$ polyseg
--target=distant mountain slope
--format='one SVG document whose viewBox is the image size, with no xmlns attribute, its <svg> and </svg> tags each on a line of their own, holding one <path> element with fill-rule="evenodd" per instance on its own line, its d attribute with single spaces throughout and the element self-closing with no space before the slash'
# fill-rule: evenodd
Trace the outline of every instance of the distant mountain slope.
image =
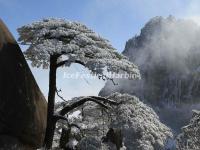
<svg viewBox="0 0 200 150">
<path fill-rule="evenodd" d="M 99 94 L 104 96 L 114 92 L 127 93 L 135 95 L 147 103 L 150 103 L 157 111 L 163 121 L 172 128 L 177 131 L 188 121 L 192 114 L 191 109 L 196 108 L 196 109 L 200 108 L 200 80 L 199 76 L 200 70 L 200 27 L 190 20 L 178 20 L 171 16 L 167 18 L 159 17 L 152 18 L 142 29 L 140 34 L 127 41 L 123 54 L 130 58 L 131 61 L 138 65 L 142 75 L 142 80 L 138 81 L 132 81 L 124 79 L 116 80 L 119 84 L 115 87 L 111 82 L 107 82 L 105 86 Z"/>
</svg>

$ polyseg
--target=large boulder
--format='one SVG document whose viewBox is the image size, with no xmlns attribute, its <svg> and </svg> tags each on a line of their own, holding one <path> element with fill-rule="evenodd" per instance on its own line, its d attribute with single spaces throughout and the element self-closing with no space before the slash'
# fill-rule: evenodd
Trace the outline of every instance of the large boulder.
<svg viewBox="0 0 200 150">
<path fill-rule="evenodd" d="M 35 149 L 41 147 L 44 137 L 46 125 L 47 103 L 36 82 L 26 61 L 20 48 L 15 40 L 9 31 L 4 23 L 0 19 L 0 149 L 11 149 L 11 147 L 24 147 L 18 149 L 28 149 L 27 146 L 31 149 Z"/>
</svg>

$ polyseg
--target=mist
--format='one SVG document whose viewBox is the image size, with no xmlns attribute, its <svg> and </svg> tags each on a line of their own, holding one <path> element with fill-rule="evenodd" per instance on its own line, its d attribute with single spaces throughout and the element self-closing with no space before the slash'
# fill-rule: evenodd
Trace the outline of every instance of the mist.
<svg viewBox="0 0 200 150">
<path fill-rule="evenodd" d="M 156 110 L 162 121 L 172 128 L 175 132 L 179 132 L 182 126 L 186 124 L 192 115 L 192 109 L 200 109 L 200 80 L 199 76 L 200 66 L 200 26 L 192 20 L 177 19 L 172 16 L 166 18 L 160 17 L 155 17 L 145 24 L 145 26 L 141 29 L 141 33 L 135 36 L 126 42 L 125 50 L 123 52 L 134 64 L 138 65 L 141 73 L 142 79 L 140 80 L 133 81 L 125 79 L 116 79 L 115 82 L 119 84 L 114 86 L 109 80 L 99 94 L 104 96 L 114 92 L 127 93 L 138 96 L 140 100 L 152 106 Z M 182 116 L 175 122 L 177 116 Z M 169 112 L 167 116 L 165 112 Z"/>
<path fill-rule="evenodd" d="M 200 27 L 194 22 L 190 20 L 178 20 L 171 16 L 166 19 L 165 19 L 158 17 L 154 18 L 147 23 L 145 27 L 142 31 L 141 37 L 144 36 L 146 38 L 139 49 L 138 48 L 139 53 L 136 54 L 134 62 L 140 66 L 150 62 L 151 63 L 157 63 L 161 61 L 165 61 L 168 65 L 172 66 L 175 65 L 179 67 L 183 67 L 183 70 L 187 70 L 189 68 L 184 68 L 188 65 L 186 63 L 187 56 L 188 58 L 191 52 L 192 54 L 195 49 L 196 53 L 200 47 L 199 38 L 200 40 Z M 148 30 L 152 30 L 150 34 L 148 34 Z M 129 48 L 128 51 L 131 51 L 131 48 Z M 147 33 L 147 36 L 143 35 Z M 151 58 L 148 57 L 151 56 Z"/>
</svg>

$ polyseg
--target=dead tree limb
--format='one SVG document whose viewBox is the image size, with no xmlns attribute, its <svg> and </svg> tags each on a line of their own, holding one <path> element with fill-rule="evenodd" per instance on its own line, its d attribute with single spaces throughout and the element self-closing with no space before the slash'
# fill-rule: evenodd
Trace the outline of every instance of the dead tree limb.
<svg viewBox="0 0 200 150">
<path fill-rule="evenodd" d="M 101 97 L 96 96 L 92 96 L 90 97 L 85 97 L 70 105 L 65 106 L 59 113 L 62 117 L 63 116 L 71 111 L 76 108 L 80 106 L 89 101 L 95 102 L 96 103 L 103 107 L 103 108 L 107 109 L 111 108 L 104 103 L 106 103 L 112 105 L 118 105 L 120 104 L 116 102 L 112 100 L 111 100 Z"/>
</svg>

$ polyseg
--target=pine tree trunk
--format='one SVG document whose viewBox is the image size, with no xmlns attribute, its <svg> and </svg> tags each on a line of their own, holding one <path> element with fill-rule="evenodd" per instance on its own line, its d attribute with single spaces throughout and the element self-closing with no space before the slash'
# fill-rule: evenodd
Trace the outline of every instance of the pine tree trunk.
<svg viewBox="0 0 200 150">
<path fill-rule="evenodd" d="M 53 140 L 54 133 L 55 127 L 55 123 L 53 118 L 54 112 L 55 99 L 56 87 L 56 79 L 57 61 L 57 57 L 55 56 L 50 56 L 50 63 L 49 80 L 49 88 L 48 99 L 48 103 L 47 120 L 47 124 L 45 137 L 44 141 L 44 145 L 46 149 L 51 149 Z"/>
<path fill-rule="evenodd" d="M 60 148 L 66 150 L 67 148 L 66 149 L 66 144 L 69 142 L 71 130 L 69 126 L 69 129 L 62 128 L 62 131 L 59 144 Z"/>
</svg>

